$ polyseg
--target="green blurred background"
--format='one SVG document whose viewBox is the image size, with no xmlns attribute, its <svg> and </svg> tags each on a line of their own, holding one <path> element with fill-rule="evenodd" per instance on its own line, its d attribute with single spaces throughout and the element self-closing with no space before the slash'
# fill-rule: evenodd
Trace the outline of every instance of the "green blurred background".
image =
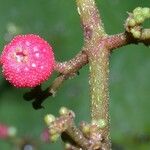
<svg viewBox="0 0 150 150">
<path fill-rule="evenodd" d="M 114 146 L 113 150 L 150 150 L 150 92 L 150 52 L 149 48 L 141 44 L 137 45 L 131 45 L 118 49 L 112 53 L 110 63 L 110 102 L 111 124 L 111 135 Z M 76 10 L 75 0 L 0 0 L 0 49 L 2 50 L 5 44 L 9 42 L 12 37 L 17 34 L 24 34 L 31 33 L 38 34 L 51 43 L 54 49 L 56 59 L 60 61 L 64 61 L 72 58 L 80 49 L 83 43 L 82 29 L 81 29 L 79 17 Z M 14 88 L 0 76 L 0 122 L 17 127 L 19 137 L 26 137 L 33 140 L 38 146 L 38 150 L 48 150 L 63 149 L 61 141 L 51 145 L 40 142 L 40 135 L 45 127 L 43 120 L 44 114 L 51 113 L 56 115 L 61 106 L 65 106 L 76 112 L 76 122 L 83 120 L 89 121 L 89 109 L 88 74 L 88 65 L 80 71 L 80 76 L 65 82 L 65 83 L 58 92 L 55 98 L 49 97 L 44 103 L 45 109 L 37 110 L 33 110 L 31 103 L 23 100 L 23 94 L 30 89 L 23 90 Z M 101 14 L 104 21 L 107 33 L 112 34 L 118 33 L 124 31 L 123 27 L 124 21 L 127 16 L 126 12 L 131 11 L 138 6 L 150 6 L 150 0 L 96 0 L 98 7 L 101 8 Z M 13 148 L 11 144 L 4 140 L 0 140 L 0 150 L 12 150 Z M 51 83 L 53 79 L 51 79 L 46 83 L 42 86 L 45 87 Z M 150 26 L 150 21 L 146 21 L 144 25 L 146 27 Z M 56 76 L 56 73 L 53 78 Z"/>
</svg>

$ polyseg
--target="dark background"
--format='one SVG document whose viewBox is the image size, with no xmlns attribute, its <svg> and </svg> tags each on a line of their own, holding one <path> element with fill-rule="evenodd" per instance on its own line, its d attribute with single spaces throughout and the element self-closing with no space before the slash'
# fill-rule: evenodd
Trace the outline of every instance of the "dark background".
<svg viewBox="0 0 150 150">
<path fill-rule="evenodd" d="M 150 49 L 142 44 L 137 45 L 130 45 L 114 51 L 110 59 L 110 102 L 111 124 L 111 134 L 112 140 L 115 146 L 114 150 L 149 150 L 150 148 L 150 96 Z M 76 9 L 75 0 L 0 0 L 0 49 L 2 51 L 5 44 L 9 42 L 12 37 L 17 34 L 24 34 L 31 33 L 38 34 L 51 43 L 54 49 L 56 59 L 60 61 L 64 61 L 72 58 L 81 48 L 83 41 L 82 30 L 80 24 L 80 20 Z M 44 103 L 45 109 L 37 110 L 33 110 L 31 103 L 23 100 L 23 94 L 30 89 L 16 89 L 7 83 L 1 75 L 0 78 L 0 122 L 17 127 L 19 137 L 28 137 L 38 143 L 39 150 L 58 149 L 63 149 L 60 139 L 56 144 L 51 144 L 51 145 L 39 142 L 41 133 L 45 126 L 43 119 L 48 112 L 56 115 L 61 106 L 65 106 L 75 111 L 77 124 L 80 120 L 85 120 L 89 121 L 89 105 L 88 72 L 88 65 L 80 71 L 80 76 L 65 82 L 65 83 L 58 92 L 55 98 L 49 97 Z M 123 25 L 128 13 L 138 6 L 150 6 L 150 0 L 96 0 L 98 7 L 101 8 L 101 14 L 108 34 L 113 34 L 125 31 L 124 30 Z M 6 140 L 0 140 L 0 150 L 11 150 L 14 148 Z M 46 83 L 42 86 L 45 87 L 51 83 L 56 74 Z M 147 20 L 144 25 L 146 27 L 150 27 L 150 20 Z"/>
</svg>

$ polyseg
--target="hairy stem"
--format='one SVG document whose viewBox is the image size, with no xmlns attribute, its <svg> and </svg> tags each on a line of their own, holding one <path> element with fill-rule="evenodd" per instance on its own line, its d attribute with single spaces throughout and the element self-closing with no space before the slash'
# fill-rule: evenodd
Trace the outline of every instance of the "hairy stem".
<svg viewBox="0 0 150 150">
<path fill-rule="evenodd" d="M 56 62 L 55 67 L 55 71 L 56 71 L 64 75 L 69 74 L 75 73 L 85 65 L 88 63 L 87 53 L 86 55 L 85 50 L 83 50 L 81 51 L 72 59 L 68 61 L 60 63 L 61 62 Z"/>
<path fill-rule="evenodd" d="M 89 67 L 90 71 L 89 78 L 90 89 L 91 101 L 91 115 L 92 121 L 96 122 L 96 123 L 102 130 L 105 142 L 105 147 L 107 147 L 107 150 L 109 150 L 110 146 L 109 137 L 109 100 L 108 83 L 109 65 L 109 52 L 102 43 L 99 45 L 97 45 L 97 46 L 93 51 L 89 53 Z"/>
<path fill-rule="evenodd" d="M 99 52 L 96 53 L 98 54 L 90 54 L 93 56 L 90 56 L 89 61 L 90 77 L 89 79 L 92 104 L 91 103 L 92 111 L 92 115 L 91 113 L 92 120 L 106 119 L 107 121 L 108 114 L 108 110 L 107 106 L 108 100 L 108 83 L 109 59 L 109 55 L 108 51 L 104 48 L 99 48 Z"/>
<path fill-rule="evenodd" d="M 80 16 L 83 27 L 86 51 L 88 56 L 89 64 L 90 75 L 89 76 L 90 91 L 91 103 L 91 114 L 92 122 L 94 122 L 103 130 L 99 131 L 102 132 L 104 141 L 105 141 L 102 147 L 102 149 L 110 150 L 109 133 L 109 113 L 108 109 L 109 105 L 108 81 L 109 63 L 109 51 L 106 44 L 102 39 L 107 37 L 106 33 L 105 33 L 99 12 L 97 8 L 94 0 L 76 0 L 77 2 L 78 11 Z"/>
<path fill-rule="evenodd" d="M 77 4 L 78 13 L 79 13 L 81 19 L 81 23 L 83 27 L 84 34 L 84 38 L 85 42 L 87 42 L 93 37 L 93 33 L 98 33 L 96 34 L 99 38 L 104 36 L 105 34 L 106 36 L 104 29 L 102 21 L 98 10 L 95 3 L 95 0 L 76 0 Z"/>
</svg>

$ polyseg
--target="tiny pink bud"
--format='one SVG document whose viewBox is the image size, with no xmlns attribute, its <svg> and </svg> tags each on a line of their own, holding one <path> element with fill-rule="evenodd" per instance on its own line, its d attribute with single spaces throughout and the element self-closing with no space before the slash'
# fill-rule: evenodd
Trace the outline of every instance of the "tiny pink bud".
<svg viewBox="0 0 150 150">
<path fill-rule="evenodd" d="M 0 139 L 4 139 L 8 138 L 9 134 L 8 136 L 8 127 L 6 125 L 2 124 L 0 124 Z"/>
<path fill-rule="evenodd" d="M 6 45 L 2 53 L 1 60 L 2 67 L 4 76 L 10 83 L 16 87 L 34 87 L 40 84 L 46 80 L 47 80 L 50 75 L 51 75 L 54 68 L 54 56 L 52 48 L 46 41 L 37 35 L 29 34 L 25 35 L 19 35 L 14 38 L 8 45 Z"/>
<path fill-rule="evenodd" d="M 49 142 L 49 136 L 50 138 L 49 132 L 47 127 L 45 130 L 44 128 L 44 130 L 41 134 L 41 140 L 45 142 Z"/>
</svg>

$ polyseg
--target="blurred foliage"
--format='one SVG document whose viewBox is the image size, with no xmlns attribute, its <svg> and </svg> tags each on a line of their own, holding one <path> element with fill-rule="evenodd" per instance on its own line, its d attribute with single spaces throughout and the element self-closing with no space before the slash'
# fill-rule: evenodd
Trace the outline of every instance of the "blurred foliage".
<svg viewBox="0 0 150 150">
<path fill-rule="evenodd" d="M 150 79 L 150 53 L 149 48 L 140 44 L 138 45 L 129 45 L 113 52 L 110 63 L 110 102 L 111 124 L 111 135 L 114 145 L 114 150 L 150 150 L 150 109 L 149 111 L 150 105 Z M 62 61 L 72 58 L 80 49 L 83 42 L 82 37 L 82 30 L 80 26 L 80 20 L 76 10 L 75 0 L 25 0 L 0 0 L 0 49 L 2 50 L 5 44 L 9 42 L 12 37 L 16 34 L 24 34 L 31 33 L 38 34 L 50 42 L 53 46 L 57 60 Z M 80 72 L 80 76 L 65 82 L 65 83 L 58 92 L 55 98 L 49 97 L 44 103 L 45 109 L 37 110 L 33 109 L 30 102 L 24 101 L 22 95 L 29 89 L 15 89 L 4 80 L 0 75 L 0 122 L 15 126 L 18 130 L 18 135 L 21 137 L 29 137 L 37 142 L 40 150 L 57 149 L 62 149 L 62 144 L 59 140 L 56 144 L 40 144 L 38 141 L 40 140 L 40 135 L 45 126 L 43 122 L 43 118 L 45 114 L 50 113 L 57 115 L 58 110 L 61 106 L 65 106 L 75 111 L 77 117 L 76 120 L 78 122 L 82 120 L 89 120 L 88 68 L 86 65 Z M 123 25 L 128 13 L 138 6 L 150 6 L 150 0 L 96 0 L 98 7 L 101 8 L 101 14 L 105 24 L 108 34 L 114 34 L 124 31 Z M 7 150 L 12 150 L 12 146 L 5 141 L 0 141 L 0 149 Z M 52 78 L 46 83 L 44 83 L 43 88 L 52 82 Z M 150 21 L 147 21 L 144 25 L 146 27 L 150 26 Z"/>
</svg>

